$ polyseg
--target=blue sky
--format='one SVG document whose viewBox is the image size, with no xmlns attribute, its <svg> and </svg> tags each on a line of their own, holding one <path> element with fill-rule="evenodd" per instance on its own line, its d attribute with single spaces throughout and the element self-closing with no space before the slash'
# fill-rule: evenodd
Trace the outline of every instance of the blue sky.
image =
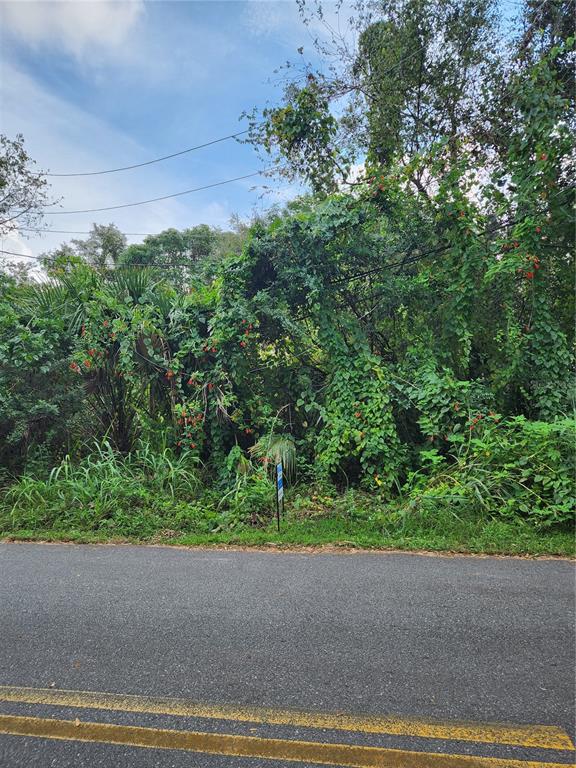
<svg viewBox="0 0 576 768">
<path fill-rule="evenodd" d="M 12 137 L 22 132 L 29 152 L 41 169 L 54 172 L 77 172 L 98 170 L 141 162 L 241 130 L 245 125 L 238 119 L 243 111 L 277 101 L 282 91 L 274 71 L 288 60 L 301 60 L 297 48 L 304 45 L 304 57 L 316 65 L 312 35 L 326 32 L 318 21 L 309 31 L 301 22 L 295 0 L 251 2 L 209 0 L 200 2 L 163 0 L 156 2 L 111 0 L 58 2 L 44 0 L 0 2 L 0 131 Z M 62 198 L 62 209 L 94 208 L 147 199 L 247 174 L 263 167 L 251 146 L 229 141 L 153 166 L 105 176 L 51 180 L 53 198 Z M 273 192 L 264 194 L 258 177 L 174 199 L 125 210 L 88 214 L 46 216 L 45 225 L 59 230 L 88 230 L 93 223 L 115 223 L 125 232 L 156 233 L 168 227 L 182 228 L 204 223 L 225 227 L 234 212 L 244 218 L 293 196 L 297 189 L 281 182 L 272 182 Z M 1 248 L 35 256 L 75 236 L 52 233 L 25 237 L 21 233 L 2 238 Z M 338 22 L 334 4 L 324 3 L 327 19 L 334 27 Z M 510 15 L 517 2 L 503 0 L 505 15 Z M 131 243 L 143 239 L 130 236 Z"/>
<path fill-rule="evenodd" d="M 295 2 L 78 2 L 5 2 L 0 5 L 0 131 L 10 136 L 23 132 L 28 150 L 41 169 L 56 172 L 90 171 L 141 162 L 243 129 L 239 117 L 244 110 L 277 100 L 281 90 L 273 72 L 288 59 L 298 59 L 297 47 L 303 45 L 312 57 L 311 37 L 299 18 Z M 150 167 L 107 176 L 51 180 L 53 197 L 62 197 L 62 209 L 101 207 L 154 197 L 250 173 L 263 167 L 252 147 L 229 141 Z M 128 232 L 157 232 L 170 226 L 181 228 L 203 222 L 226 227 L 233 212 L 243 217 L 290 197 L 295 191 L 279 181 L 273 184 L 276 191 L 263 197 L 258 177 L 176 199 L 121 211 L 46 217 L 46 225 L 65 230 L 88 230 L 93 222 L 114 223 Z M 25 238 L 21 236 L 5 237 L 2 248 L 35 255 L 73 237 L 52 233 Z"/>
</svg>

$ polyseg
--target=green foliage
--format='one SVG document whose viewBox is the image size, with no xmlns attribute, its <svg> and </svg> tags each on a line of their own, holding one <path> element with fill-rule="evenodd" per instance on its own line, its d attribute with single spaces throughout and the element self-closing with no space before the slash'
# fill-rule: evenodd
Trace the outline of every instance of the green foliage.
<svg viewBox="0 0 576 768">
<path fill-rule="evenodd" d="M 290 435 L 277 435 L 270 432 L 250 447 L 249 452 L 252 457 L 265 465 L 271 465 L 273 472 L 277 464 L 282 463 L 284 475 L 292 480 L 296 477 L 296 449 L 293 439 Z"/>
<path fill-rule="evenodd" d="M 48 184 L 41 172 L 34 168 L 35 164 L 26 151 L 24 144 L 24 138 L 20 133 L 13 140 L 0 133 L 0 235 L 3 236 L 12 232 L 16 224 L 25 227 L 35 227 L 41 219 L 41 211 L 51 204 L 48 193 Z"/>
<path fill-rule="evenodd" d="M 82 388 L 68 369 L 67 360 L 72 340 L 63 338 L 64 324 L 61 317 L 56 314 L 36 314 L 19 301 L 24 289 L 14 281 L 0 274 L 0 465 L 14 471 L 21 469 L 29 450 L 45 449 L 55 458 L 69 447 L 69 431 L 74 420 L 80 413 L 83 395 Z"/>
<path fill-rule="evenodd" d="M 286 92 L 286 103 L 283 107 L 262 110 L 264 121 L 256 118 L 256 112 L 251 115 L 251 140 L 261 145 L 267 154 L 276 159 L 276 166 L 282 160 L 284 173 L 290 178 L 302 176 L 309 182 L 314 192 L 335 191 L 337 185 L 334 178 L 336 169 L 339 177 L 344 181 L 350 165 L 338 149 L 336 134 L 337 123 L 329 110 L 329 102 L 315 77 L 309 74 L 306 86 L 291 85 Z"/>
<path fill-rule="evenodd" d="M 198 465 L 187 456 L 177 456 L 168 450 L 158 453 L 144 446 L 123 458 L 109 444 L 95 445 L 91 453 L 80 462 L 74 464 L 68 456 L 45 477 L 25 474 L 5 491 L 2 506 L 12 527 L 31 527 L 96 531 L 141 536 L 149 535 L 162 526 L 162 519 L 158 509 L 169 500 L 183 502 L 194 500 L 200 488 Z"/>
<path fill-rule="evenodd" d="M 487 416 L 482 419 L 474 418 L 469 427 L 470 437 L 463 443 L 457 442 L 454 446 L 457 450 L 454 463 L 449 463 L 434 450 L 423 453 L 424 467 L 412 474 L 404 491 L 409 504 L 416 514 L 421 510 L 445 510 L 456 516 L 490 516 L 525 519 L 541 529 L 573 521 L 576 508 L 573 479 L 574 449 L 576 442 L 576 421 L 567 419 L 551 423 L 527 420 L 520 416 L 507 422 L 501 422 L 498 416 Z"/>
<path fill-rule="evenodd" d="M 325 405 L 321 409 L 322 428 L 318 437 L 317 457 L 319 464 L 335 475 L 340 471 L 347 479 L 351 473 L 354 480 L 361 476 L 369 478 L 372 483 L 390 490 L 395 482 L 403 462 L 403 451 L 399 442 L 392 414 L 391 401 L 386 379 L 386 372 L 376 357 L 356 352 L 344 358 L 340 356 L 336 358 L 338 365 L 328 383 Z"/>
<path fill-rule="evenodd" d="M 572 481 L 574 426 L 567 418 L 573 406 L 574 229 L 573 224 L 574 102 L 563 78 L 574 61 L 574 42 L 556 33 L 564 26 L 550 18 L 538 55 L 488 53 L 492 5 L 488 2 L 394 0 L 359 18 L 360 47 L 342 70 L 289 87 L 284 105 L 267 111 L 258 138 L 288 176 L 309 182 L 315 192 L 227 234 L 203 225 L 181 231 L 169 230 L 126 248 L 113 225 L 95 228 L 88 240 L 64 246 L 46 262 L 51 280 L 37 285 L 22 274 L 0 278 L 0 468 L 5 488 L 0 497 L 4 528 L 53 529 L 148 537 L 170 531 L 218 537 L 256 527 L 266 532 L 274 509 L 273 465 L 282 460 L 295 506 L 304 517 L 367 523 L 374 535 L 423 541 L 451 526 L 455 536 L 532 536 L 527 530 L 566 531 L 573 520 Z M 355 147 L 366 157 L 365 176 L 342 192 Z M 333 115 L 333 100 L 350 93 L 359 100 Z M 313 483 L 321 504 L 302 489 Z M 397 67 L 414 53 L 414 65 Z"/>
</svg>

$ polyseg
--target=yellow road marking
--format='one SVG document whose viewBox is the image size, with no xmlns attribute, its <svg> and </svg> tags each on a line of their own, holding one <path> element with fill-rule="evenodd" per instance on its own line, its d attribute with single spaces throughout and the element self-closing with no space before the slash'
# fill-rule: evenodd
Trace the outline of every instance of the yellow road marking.
<svg viewBox="0 0 576 768">
<path fill-rule="evenodd" d="M 374 747 L 286 740 L 211 733 L 193 732 L 111 724 L 16 716 L 0 715 L 0 733 L 63 740 L 117 744 L 139 747 L 181 750 L 238 757 L 260 758 L 358 768 L 566 768 L 566 763 L 532 762 L 506 759 L 419 752 Z"/>
<path fill-rule="evenodd" d="M 355 732 L 410 736 L 448 740 L 456 740 L 561 750 L 575 750 L 569 735 L 561 728 L 555 726 L 441 722 L 387 717 L 350 715 L 342 713 L 323 713 L 264 708 L 206 705 L 175 698 L 155 698 L 132 695 L 63 690 L 0 686 L 0 701 L 20 702 L 71 707 L 172 715 L 223 720 L 351 731 Z"/>
</svg>

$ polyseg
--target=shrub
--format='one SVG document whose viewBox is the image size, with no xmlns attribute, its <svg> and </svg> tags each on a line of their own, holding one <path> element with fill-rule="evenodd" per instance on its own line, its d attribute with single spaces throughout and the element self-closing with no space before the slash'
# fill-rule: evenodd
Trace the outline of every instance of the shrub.
<svg viewBox="0 0 576 768">
<path fill-rule="evenodd" d="M 144 445 L 126 456 L 120 455 L 107 442 L 95 446 L 95 451 L 78 463 L 73 463 L 68 455 L 46 478 L 29 474 L 22 475 L 15 484 L 6 489 L 2 504 L 4 516 L 13 528 L 47 528 L 64 529 L 72 527 L 94 531 L 102 530 L 125 535 L 146 535 L 162 525 L 161 516 L 155 511 L 162 500 L 192 500 L 200 489 L 198 468 L 189 454 L 175 455 L 168 449 L 156 454 Z"/>
<path fill-rule="evenodd" d="M 457 434 L 451 437 L 452 447 L 458 449 L 452 465 L 435 450 L 423 452 L 424 468 L 411 475 L 404 489 L 405 496 L 414 507 L 424 509 L 449 507 L 454 513 L 500 516 L 505 518 L 520 517 L 541 528 L 573 522 L 576 509 L 574 494 L 574 449 L 576 434 L 576 422 L 570 418 L 553 422 L 529 421 L 520 416 L 501 423 L 496 414 L 482 418 L 476 417 L 469 426 L 469 438 Z"/>
</svg>

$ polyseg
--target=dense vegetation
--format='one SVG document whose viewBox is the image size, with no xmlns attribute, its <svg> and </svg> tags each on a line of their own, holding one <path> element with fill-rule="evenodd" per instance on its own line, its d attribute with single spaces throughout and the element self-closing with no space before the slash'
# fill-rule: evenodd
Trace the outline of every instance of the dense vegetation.
<svg viewBox="0 0 576 768">
<path fill-rule="evenodd" d="M 281 105 L 253 118 L 252 139 L 285 176 L 307 180 L 313 193 L 229 233 L 202 226 L 180 232 L 169 230 L 130 247 L 115 226 L 95 226 L 89 240 L 75 241 L 44 257 L 49 281 L 35 282 L 6 268 L 0 276 L 0 529 L 11 535 L 123 536 L 197 541 L 330 542 L 514 552 L 569 552 L 574 514 L 573 323 L 574 316 L 573 127 L 571 3 L 527 3 L 519 39 L 495 42 L 495 12 L 488 0 L 380 3 L 356 17 L 359 45 L 347 58 L 338 42 L 326 49 L 327 71 L 294 76 Z M 288 520 L 282 537 L 269 525 L 275 504 L 271 468 L 281 458 L 288 472 Z"/>
</svg>

